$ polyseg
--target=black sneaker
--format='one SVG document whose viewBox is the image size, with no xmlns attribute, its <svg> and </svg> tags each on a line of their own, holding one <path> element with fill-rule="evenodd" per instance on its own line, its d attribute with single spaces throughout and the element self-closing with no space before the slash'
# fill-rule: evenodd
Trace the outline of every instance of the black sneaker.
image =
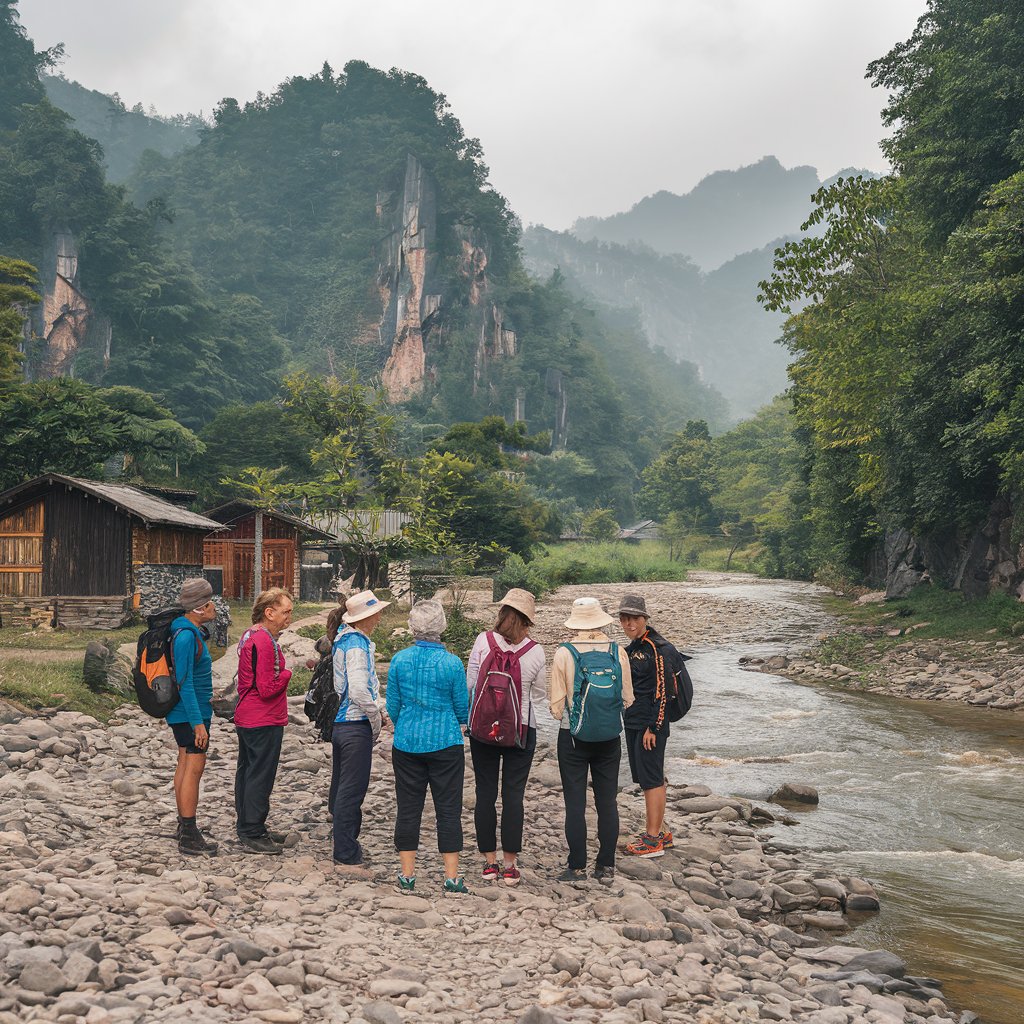
<svg viewBox="0 0 1024 1024">
<path fill-rule="evenodd" d="M 240 845 L 249 852 L 273 855 L 282 855 L 282 846 L 274 842 L 267 834 L 259 837 L 246 837 L 240 836 L 238 840 Z"/>
<path fill-rule="evenodd" d="M 596 881 L 604 883 L 610 883 L 614 880 L 615 874 L 615 868 L 611 866 L 597 866 L 594 871 L 593 876 Z"/>
<path fill-rule="evenodd" d="M 265 836 L 275 843 L 282 845 L 285 843 L 288 837 L 288 833 L 283 833 L 270 830 L 266 831 Z"/>
<path fill-rule="evenodd" d="M 587 874 L 586 869 L 574 869 L 567 867 L 557 876 L 556 880 L 562 882 L 578 882 L 586 880 Z"/>
<path fill-rule="evenodd" d="M 177 833 L 178 847 L 180 853 L 186 855 L 207 855 L 211 856 L 217 853 L 218 848 L 216 843 L 206 838 L 195 825 L 188 825 L 179 822 Z"/>
</svg>

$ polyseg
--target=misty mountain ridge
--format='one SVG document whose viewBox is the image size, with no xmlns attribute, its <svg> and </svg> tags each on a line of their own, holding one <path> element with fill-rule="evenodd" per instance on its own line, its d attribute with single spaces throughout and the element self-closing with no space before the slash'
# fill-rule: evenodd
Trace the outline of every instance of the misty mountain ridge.
<svg viewBox="0 0 1024 1024">
<path fill-rule="evenodd" d="M 663 254 L 686 254 L 703 270 L 713 270 L 739 254 L 761 249 L 783 236 L 794 234 L 813 208 L 809 197 L 821 186 L 857 174 L 875 177 L 877 172 L 848 168 L 822 181 L 816 168 L 809 166 L 786 168 L 771 154 L 752 164 L 733 170 L 716 171 L 703 178 L 690 192 L 680 195 L 664 190 L 640 200 L 630 210 L 605 217 L 582 217 L 575 222 L 570 231 L 583 241 L 598 240 L 628 246 L 639 242 Z"/>
<path fill-rule="evenodd" d="M 143 151 L 153 150 L 167 158 L 196 143 L 206 123 L 200 116 L 192 114 L 164 118 L 151 107 L 147 114 L 139 103 L 128 109 L 117 94 L 110 96 L 59 75 L 42 74 L 40 80 L 50 102 L 73 118 L 77 130 L 102 143 L 107 180 L 120 184 L 126 182 L 135 170 Z"/>
<path fill-rule="evenodd" d="M 558 269 L 569 289 L 582 300 L 622 310 L 633 310 L 651 344 L 662 348 L 674 358 L 696 364 L 704 380 L 726 396 L 734 419 L 748 416 L 786 388 L 788 353 L 776 343 L 784 316 L 765 311 L 756 301 L 757 283 L 771 273 L 775 247 L 786 240 L 786 235 L 759 249 L 733 257 L 716 270 L 705 274 L 690 258 L 676 254 L 664 255 L 645 245 L 627 246 L 595 240 L 585 241 L 570 233 L 532 226 L 523 233 L 522 246 L 528 271 L 543 278 Z"/>
</svg>

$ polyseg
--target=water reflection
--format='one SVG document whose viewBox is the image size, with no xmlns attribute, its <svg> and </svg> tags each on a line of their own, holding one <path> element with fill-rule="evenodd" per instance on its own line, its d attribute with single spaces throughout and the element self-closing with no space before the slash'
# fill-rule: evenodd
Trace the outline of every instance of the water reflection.
<svg viewBox="0 0 1024 1024">
<path fill-rule="evenodd" d="M 763 801 L 782 781 L 816 785 L 822 798 L 818 808 L 794 813 L 800 825 L 776 830 L 779 840 L 804 850 L 833 870 L 862 874 L 876 882 L 883 897 L 883 912 L 857 928 L 858 942 L 892 948 L 908 960 L 913 973 L 933 975 L 944 981 L 949 996 L 993 1024 L 1019 1024 L 1024 1017 L 1024 843 L 1021 790 L 1024 779 L 1024 719 L 1009 713 L 880 697 L 834 688 L 797 685 L 777 677 L 740 670 L 737 658 L 746 653 L 766 654 L 765 646 L 739 643 L 702 652 L 693 667 L 699 699 L 681 729 L 675 727 L 670 747 L 673 780 L 705 783 L 717 791 Z M 808 627 L 805 604 L 798 628 Z"/>
</svg>

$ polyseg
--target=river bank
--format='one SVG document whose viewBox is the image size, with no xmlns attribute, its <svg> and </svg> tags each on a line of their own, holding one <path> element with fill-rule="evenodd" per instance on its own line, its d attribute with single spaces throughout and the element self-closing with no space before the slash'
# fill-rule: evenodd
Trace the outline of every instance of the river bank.
<svg viewBox="0 0 1024 1024">
<path fill-rule="evenodd" d="M 870 604 L 873 613 L 854 603 L 847 604 L 812 648 L 797 648 L 767 657 L 748 656 L 744 666 L 778 674 L 797 681 L 826 682 L 866 692 L 919 700 L 960 702 L 976 707 L 1015 712 L 1024 708 L 1024 652 L 1017 637 L 1000 636 L 997 628 L 987 623 L 971 631 L 973 635 L 937 635 L 943 626 L 928 621 L 900 620 L 898 611 L 881 612 L 882 605 Z"/>
<path fill-rule="evenodd" d="M 613 885 L 555 883 L 562 858 L 560 783 L 550 744 L 539 751 L 530 786 L 531 853 L 523 854 L 524 885 L 516 889 L 487 887 L 473 877 L 477 857 L 466 857 L 474 895 L 457 901 L 442 897 L 433 833 L 425 830 L 418 897 L 394 895 L 390 826 L 394 806 L 386 743 L 379 751 L 365 809 L 364 840 L 375 856 L 371 877 L 355 878 L 332 869 L 323 793 L 330 773 L 327 752 L 296 725 L 289 729 L 274 804 L 274 826 L 293 835 L 295 845 L 280 858 L 248 857 L 229 839 L 232 735 L 216 730 L 200 819 L 223 844 L 216 859 L 185 860 L 174 851 L 167 728 L 128 709 L 107 727 L 70 712 L 3 727 L 7 772 L 0 779 L 0 965 L 4 978 L 0 1020 L 87 1021 L 265 1020 L 270 1022 L 518 1019 L 533 1008 L 532 1021 L 710 1021 L 757 1019 L 832 1022 L 954 1021 L 933 980 L 904 977 L 905 963 L 891 954 L 848 946 L 830 936 L 849 928 L 844 908 L 873 905 L 874 893 L 864 880 L 812 871 L 758 839 L 757 824 L 766 820 L 749 801 L 714 797 L 706 787 L 672 788 L 669 810 L 676 847 L 659 861 L 624 862 Z M 639 827 L 639 797 L 623 796 L 624 827 Z"/>
<path fill-rule="evenodd" d="M 282 858 L 246 857 L 231 840 L 234 736 L 217 722 L 199 818 L 223 844 L 215 860 L 187 861 L 176 853 L 171 782 L 173 755 L 165 727 L 126 707 L 107 726 L 72 712 L 24 720 L 0 729 L 0 968 L 3 982 L 0 1021 L 58 1020 L 63 1024 L 112 1021 L 462 1021 L 467 1020 L 720 1022 L 764 1019 L 839 1024 L 957 1021 L 932 979 L 906 976 L 903 961 L 889 953 L 862 950 L 839 937 L 875 899 L 869 884 L 786 850 L 765 831 L 781 809 L 744 798 L 714 796 L 710 785 L 671 786 L 668 823 L 676 846 L 659 861 L 621 862 L 614 885 L 556 883 L 564 855 L 560 786 L 552 749 L 553 723 L 544 729 L 527 795 L 528 847 L 522 858 L 524 882 L 518 889 L 489 888 L 477 878 L 477 856 L 469 852 L 464 863 L 473 897 L 443 899 L 432 829 L 424 828 L 417 897 L 400 897 L 391 891 L 393 796 L 387 741 L 378 748 L 364 822 L 364 842 L 374 858 L 371 878 L 337 873 L 330 860 L 325 802 L 330 756 L 296 720 L 287 731 L 272 824 L 295 838 Z M 647 584 L 642 589 L 667 632 L 684 645 L 765 637 L 765 606 L 728 578 L 707 576 L 681 584 Z M 551 649 L 576 591 L 597 591 L 610 607 L 630 585 L 563 590 L 542 605 L 536 635 Z M 623 835 L 640 827 L 641 797 L 628 787 L 620 798 Z M 784 642 L 793 621 L 810 621 L 802 596 L 794 591 L 778 640 Z M 467 787 L 464 819 L 468 852 L 472 847 L 472 789 Z"/>
</svg>

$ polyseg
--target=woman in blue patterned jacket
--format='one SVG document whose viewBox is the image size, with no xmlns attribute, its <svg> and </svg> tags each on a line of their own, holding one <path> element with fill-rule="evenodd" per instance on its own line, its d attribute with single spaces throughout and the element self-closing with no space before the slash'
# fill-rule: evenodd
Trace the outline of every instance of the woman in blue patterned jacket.
<svg viewBox="0 0 1024 1024">
<path fill-rule="evenodd" d="M 399 892 L 415 892 L 415 860 L 419 843 L 422 814 L 429 784 L 436 816 L 438 847 L 443 857 L 445 873 L 443 892 L 447 895 L 465 895 L 468 891 L 457 869 L 464 839 L 461 822 L 465 760 L 461 726 L 468 722 L 468 693 L 462 660 L 447 651 L 439 638 L 447 625 L 444 610 L 439 601 L 420 601 L 410 610 L 409 625 L 415 644 L 397 653 L 390 662 L 387 681 L 386 710 L 395 727 L 392 757 L 397 803 L 395 842 L 400 861 L 397 885 Z"/>
</svg>

